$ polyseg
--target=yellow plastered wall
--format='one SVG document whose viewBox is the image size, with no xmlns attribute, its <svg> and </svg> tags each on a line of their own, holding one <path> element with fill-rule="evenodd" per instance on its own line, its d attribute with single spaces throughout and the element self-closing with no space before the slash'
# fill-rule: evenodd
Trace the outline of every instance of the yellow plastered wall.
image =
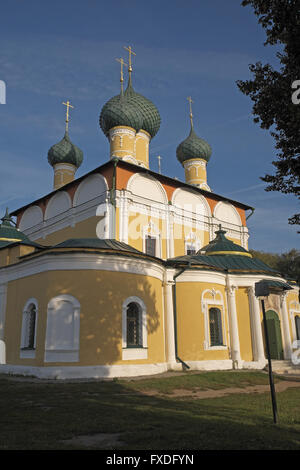
<svg viewBox="0 0 300 470">
<path fill-rule="evenodd" d="M 192 229 L 190 226 L 186 226 L 178 224 L 174 224 L 174 230 L 173 234 L 174 244 L 174 256 L 180 256 L 185 255 L 185 240 L 191 232 L 194 232 L 196 237 L 200 242 L 200 248 L 208 244 L 209 242 L 209 232 Z"/>
<path fill-rule="evenodd" d="M 219 360 L 224 360 L 229 359 L 229 348 L 220 350 L 214 349 L 204 349 L 205 333 L 205 321 L 204 314 L 201 303 L 202 293 L 207 289 L 214 289 L 220 291 L 224 302 L 222 307 L 215 305 L 213 299 L 208 307 L 215 306 L 224 309 L 224 313 L 225 325 L 223 325 L 223 331 L 226 338 L 226 342 L 228 347 L 228 317 L 227 313 L 224 286 L 210 283 L 182 282 L 176 282 L 177 311 L 178 351 L 179 356 L 183 361 Z"/>
<path fill-rule="evenodd" d="M 299 294 L 297 290 L 293 290 L 287 292 L 286 302 L 288 313 L 289 324 L 291 340 L 294 341 L 297 339 L 295 333 L 295 318 L 296 316 L 300 316 L 300 309 Z"/>
<path fill-rule="evenodd" d="M 73 165 L 64 163 L 63 165 L 67 168 L 62 168 L 58 165 L 54 167 L 54 189 L 57 189 L 69 183 L 74 180 L 75 173 L 77 168 Z"/>
<path fill-rule="evenodd" d="M 240 346 L 241 358 L 246 361 L 252 361 L 254 360 L 253 356 L 252 337 L 251 333 L 250 314 L 248 294 L 247 288 L 238 288 L 236 291 L 236 305 L 238 324 Z"/>
<path fill-rule="evenodd" d="M 149 137 L 144 132 L 140 132 L 136 135 L 135 144 L 135 156 L 138 161 L 138 162 L 142 162 L 148 169 L 149 167 Z"/>
<path fill-rule="evenodd" d="M 130 212 L 128 219 L 128 244 L 133 247 L 143 252 L 144 250 L 144 241 L 143 239 L 144 233 L 150 233 L 150 229 L 146 232 L 145 231 L 151 221 L 155 226 L 159 232 L 161 247 L 161 257 L 165 259 L 167 256 L 167 248 L 166 229 L 166 225 L 164 220 L 160 218 L 150 216 L 145 214 L 136 213 Z"/>
<path fill-rule="evenodd" d="M 57 231 L 52 233 L 48 235 L 44 238 L 40 238 L 34 241 L 43 245 L 55 245 L 64 241 L 70 238 L 97 238 L 96 229 L 98 224 L 103 218 L 103 216 L 94 216 L 77 223 L 72 227 L 70 226 Z"/>
<path fill-rule="evenodd" d="M 199 184 L 206 183 L 207 185 L 207 180 L 206 161 L 201 159 L 190 159 L 192 160 L 187 160 L 184 165 L 185 171 L 185 179 L 188 184 L 201 185 Z"/>
<path fill-rule="evenodd" d="M 157 363 L 165 361 L 162 288 L 159 280 L 148 276 L 106 271 L 55 271 L 34 275 L 18 280 L 13 281 L 8 284 L 5 332 L 7 363 L 39 366 L 44 365 L 44 354 L 46 333 L 47 307 L 49 301 L 54 297 L 61 294 L 68 294 L 74 296 L 80 303 L 80 357 L 79 362 L 65 363 L 59 362 L 58 365 L 97 365 L 114 364 Z M 141 360 L 122 361 L 122 304 L 130 296 L 137 296 L 146 304 L 147 314 L 148 346 L 148 358 Z M 20 352 L 22 313 L 24 307 L 29 298 L 35 298 L 38 302 L 37 337 L 36 357 L 31 359 L 20 359 Z M 45 363 L 46 366 L 52 366 L 56 363 Z"/>
<path fill-rule="evenodd" d="M 31 246 L 21 245 L 16 245 L 10 248 L 6 248 L 0 251 L 0 267 L 9 265 L 10 264 L 14 264 L 20 262 L 19 257 L 24 256 L 31 253 L 35 251 L 35 248 Z"/>
<path fill-rule="evenodd" d="M 116 156 L 119 158 L 123 158 L 129 155 L 135 158 L 135 130 L 130 127 L 124 126 L 116 126 L 110 130 L 110 157 Z"/>
</svg>

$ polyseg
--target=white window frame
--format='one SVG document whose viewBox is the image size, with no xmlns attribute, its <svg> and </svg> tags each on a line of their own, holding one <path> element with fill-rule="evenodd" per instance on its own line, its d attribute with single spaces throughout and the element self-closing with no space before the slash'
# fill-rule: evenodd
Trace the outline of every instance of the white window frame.
<svg viewBox="0 0 300 470">
<path fill-rule="evenodd" d="M 191 231 L 185 238 L 185 255 L 187 255 L 187 252 L 188 248 L 191 248 L 195 250 L 195 254 L 199 251 L 201 247 L 201 243 L 199 239 L 197 237 L 195 232 Z"/>
<path fill-rule="evenodd" d="M 202 294 L 201 302 L 202 310 L 204 317 L 204 331 L 205 335 L 204 344 L 204 350 L 224 350 L 228 349 L 227 341 L 227 337 L 225 327 L 225 310 L 224 301 L 222 293 L 218 290 L 212 289 L 206 289 Z M 210 330 L 209 313 L 209 309 L 214 307 L 219 308 L 221 312 L 222 333 L 223 343 L 225 344 L 218 346 L 211 346 L 210 339 Z M 205 298 L 205 295 L 209 293 L 211 298 Z"/>
<path fill-rule="evenodd" d="M 135 296 L 131 296 L 126 299 L 123 303 L 122 308 L 122 360 L 147 359 L 148 355 L 147 340 L 147 328 L 146 307 L 144 303 L 140 298 Z M 127 308 L 130 303 L 137 303 L 139 307 L 140 313 L 140 317 L 139 319 L 141 326 L 142 345 L 137 347 L 127 346 Z"/>
<path fill-rule="evenodd" d="M 155 248 L 155 257 L 161 258 L 162 249 L 161 246 L 161 236 L 160 232 L 155 223 L 151 220 L 150 220 L 149 224 L 143 227 L 142 235 L 143 237 L 143 252 L 146 253 L 146 237 L 149 236 L 156 239 Z"/>
<path fill-rule="evenodd" d="M 21 338 L 20 353 L 20 358 L 35 358 L 36 346 L 37 329 L 38 313 L 38 302 L 36 298 L 31 298 L 27 300 L 27 301 L 23 309 L 22 316 Z M 30 305 L 35 305 L 35 322 L 34 341 L 34 345 L 32 349 L 27 348 L 25 344 L 26 337 L 28 326 L 28 309 Z"/>
<path fill-rule="evenodd" d="M 48 304 L 47 309 L 47 322 L 45 344 L 45 353 L 44 362 L 79 362 L 79 344 L 80 322 L 80 304 L 78 300 L 74 297 L 70 295 L 64 294 L 66 295 L 59 295 L 51 299 Z M 55 309 L 55 304 L 60 301 L 64 301 L 72 303 L 73 308 L 73 316 L 72 325 L 73 335 L 72 344 L 68 347 L 64 349 L 55 348 L 51 344 L 47 343 L 50 341 L 47 336 L 47 333 L 52 326 L 51 323 L 51 318 L 49 314 L 51 310 Z"/>
</svg>

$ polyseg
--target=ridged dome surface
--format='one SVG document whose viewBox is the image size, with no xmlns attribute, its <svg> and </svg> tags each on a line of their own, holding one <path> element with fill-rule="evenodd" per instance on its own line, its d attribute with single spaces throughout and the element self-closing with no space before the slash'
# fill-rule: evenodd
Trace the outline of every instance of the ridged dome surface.
<svg viewBox="0 0 300 470">
<path fill-rule="evenodd" d="M 212 150 L 209 144 L 204 140 L 198 137 L 192 127 L 189 136 L 177 147 L 176 154 L 178 161 L 182 163 L 187 160 L 194 158 L 200 158 L 205 160 L 208 162 L 211 156 Z"/>
<path fill-rule="evenodd" d="M 140 94 L 135 92 L 130 81 L 124 95 L 125 96 L 118 95 L 110 99 L 103 107 L 100 116 L 100 126 L 107 137 L 111 128 L 118 125 L 125 125 L 133 128 L 137 131 L 142 129 L 149 133 L 152 138 L 156 135 L 160 127 L 161 120 L 159 112 L 155 105 L 151 101 Z"/>
<path fill-rule="evenodd" d="M 131 104 L 129 100 L 125 96 L 117 95 L 110 99 L 103 107 L 100 116 L 99 123 L 102 130 L 108 138 L 110 128 L 111 129 L 117 126 L 126 126 L 130 127 L 134 129 L 138 132 L 142 128 L 143 122 L 143 116 L 141 112 L 135 105 Z"/>
<path fill-rule="evenodd" d="M 48 160 L 49 164 L 53 166 L 59 163 L 68 163 L 73 165 L 77 168 L 80 166 L 83 160 L 83 154 L 82 150 L 72 143 L 69 136 L 67 130 L 62 140 L 56 144 L 51 147 L 48 152 Z"/>
</svg>

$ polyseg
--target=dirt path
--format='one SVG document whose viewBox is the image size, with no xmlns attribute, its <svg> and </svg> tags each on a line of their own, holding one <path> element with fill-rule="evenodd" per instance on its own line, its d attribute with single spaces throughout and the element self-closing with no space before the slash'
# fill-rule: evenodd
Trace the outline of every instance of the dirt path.
<svg viewBox="0 0 300 470">
<path fill-rule="evenodd" d="M 255 385 L 241 388 L 227 388 L 216 390 L 211 389 L 207 390 L 200 390 L 196 388 L 191 390 L 181 389 L 176 389 L 170 394 L 167 396 L 174 398 L 191 398 L 200 399 L 220 397 L 231 394 L 260 393 L 270 392 L 270 385 Z M 275 384 L 275 391 L 280 392 L 285 390 L 289 388 L 296 387 L 300 388 L 300 381 L 281 381 Z M 146 391 L 142 391 L 143 394 L 151 396 L 164 396 L 156 390 L 148 390 Z"/>
</svg>

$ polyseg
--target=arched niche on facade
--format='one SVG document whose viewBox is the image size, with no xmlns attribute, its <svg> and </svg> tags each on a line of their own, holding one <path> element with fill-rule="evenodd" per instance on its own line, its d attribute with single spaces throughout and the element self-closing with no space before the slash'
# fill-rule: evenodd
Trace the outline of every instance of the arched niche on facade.
<svg viewBox="0 0 300 470">
<path fill-rule="evenodd" d="M 107 191 L 108 187 L 106 180 L 102 175 L 98 174 L 94 174 L 89 176 L 80 183 L 75 193 L 73 202 L 73 206 L 78 206 L 92 200 L 97 198 Z"/>
<path fill-rule="evenodd" d="M 65 212 L 71 208 L 71 199 L 69 195 L 66 191 L 59 191 L 50 199 L 47 205 L 45 215 L 45 220 L 47 220 Z"/>
<path fill-rule="evenodd" d="M 137 173 L 130 177 L 127 186 L 127 190 L 131 192 L 134 195 L 148 199 L 148 200 L 166 204 L 168 203 L 167 195 L 161 183 L 151 176 Z"/>
<path fill-rule="evenodd" d="M 241 219 L 239 214 L 235 207 L 231 204 L 227 202 L 220 201 L 215 207 L 213 215 L 222 224 L 222 221 L 226 226 L 226 224 L 230 224 L 238 226 L 242 225 Z"/>
<path fill-rule="evenodd" d="M 42 210 L 39 206 L 35 205 L 31 206 L 25 210 L 22 216 L 20 221 L 19 226 L 20 231 L 23 231 L 37 225 L 43 221 L 43 214 Z"/>
<path fill-rule="evenodd" d="M 184 212 L 196 214 L 197 216 L 202 218 L 205 217 L 209 217 L 211 214 L 210 208 L 207 201 L 206 201 L 205 197 L 192 191 L 180 188 L 177 188 L 174 192 L 172 198 L 172 203 L 175 207 Z"/>
</svg>

